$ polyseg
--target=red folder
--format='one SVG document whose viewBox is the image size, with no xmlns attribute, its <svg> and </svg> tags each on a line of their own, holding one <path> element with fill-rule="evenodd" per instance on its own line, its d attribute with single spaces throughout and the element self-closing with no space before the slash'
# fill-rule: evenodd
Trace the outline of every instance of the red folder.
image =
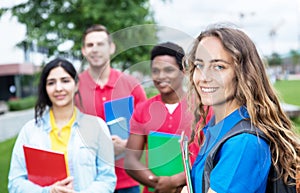
<svg viewBox="0 0 300 193">
<path fill-rule="evenodd" d="M 41 186 L 48 186 L 53 184 L 54 183 L 67 177 L 67 174 L 65 160 L 64 155 L 63 153 L 40 149 L 27 146 L 23 145 L 23 147 L 28 176 L 28 179 L 34 183 L 37 184 Z"/>
</svg>

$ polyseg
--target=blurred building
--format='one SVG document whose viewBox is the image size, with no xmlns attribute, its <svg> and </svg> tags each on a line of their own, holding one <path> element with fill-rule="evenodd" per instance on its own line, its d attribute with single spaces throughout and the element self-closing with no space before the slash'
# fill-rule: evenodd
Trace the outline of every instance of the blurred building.
<svg viewBox="0 0 300 193">
<path fill-rule="evenodd" d="M 10 99 L 17 98 L 21 98 L 32 95 L 34 92 L 35 94 L 37 89 L 33 84 L 34 78 L 34 74 L 39 71 L 39 67 L 31 63 L 12 63 L 10 64 L 1 64 L 0 67 L 0 101 L 2 100 L 7 101 Z"/>
</svg>

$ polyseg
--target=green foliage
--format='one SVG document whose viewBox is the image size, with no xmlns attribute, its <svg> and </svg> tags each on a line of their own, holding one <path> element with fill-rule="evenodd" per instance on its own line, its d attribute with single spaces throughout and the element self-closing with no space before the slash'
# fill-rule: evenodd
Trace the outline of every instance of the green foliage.
<svg viewBox="0 0 300 193">
<path fill-rule="evenodd" d="M 116 51 L 112 58 L 112 63 L 121 63 L 120 69 L 128 69 L 132 67 L 132 66 L 144 61 L 149 61 L 150 55 L 150 51 L 155 44 L 157 43 L 157 39 L 156 34 L 157 29 L 155 25 L 147 24 L 149 25 L 139 25 L 126 28 L 113 33 L 111 35 L 116 45 L 117 50 Z M 147 65 L 148 70 L 150 65 Z M 121 57 L 123 60 L 119 61 Z M 140 36 L 142 38 L 136 38 Z M 130 55 L 130 58 L 126 57 Z"/>
<path fill-rule="evenodd" d="M 271 53 L 273 54 L 269 57 L 267 57 L 268 63 L 270 66 L 281 65 L 282 63 L 282 59 L 278 53 Z"/>
<path fill-rule="evenodd" d="M 11 139 L 0 143 L 0 175 L 0 192 L 3 193 L 8 193 L 7 187 L 8 179 L 7 179 L 9 168 L 11 156 L 11 154 L 16 138 Z M 295 98 L 300 95 L 300 90 L 297 88 L 300 88 L 300 80 L 295 80 L 297 81 L 279 81 L 275 83 L 275 87 L 277 91 L 281 94 L 284 100 L 284 102 L 291 104 L 299 105 L 300 107 L 300 101 Z M 152 86 L 153 87 L 149 87 L 145 88 L 147 95 L 148 98 L 153 96 L 157 94 L 158 92 L 156 88 Z M 292 119 L 292 120 L 296 126 L 296 131 L 300 136 L 300 117 Z M 143 157 L 144 159 L 144 155 L 143 153 Z M 143 187 L 142 185 L 141 188 Z"/>
<path fill-rule="evenodd" d="M 13 139 L 10 139 L 0 143 L 0 167 L 1 165 L 0 170 L 0 192 L 3 193 L 8 193 L 7 185 L 8 183 L 8 174 L 10 166 L 10 163 L 12 151 L 16 138 L 11 138 Z"/>
<path fill-rule="evenodd" d="M 142 45 L 154 45 L 157 41 L 155 25 L 147 25 L 155 23 L 153 14 L 150 10 L 149 0 L 129 0 L 125 1 L 115 0 L 29 0 L 9 8 L 0 8 L 0 17 L 4 12 L 11 11 L 12 15 L 17 17 L 18 21 L 27 27 L 27 31 L 25 39 L 18 44 L 25 49 L 33 49 L 33 45 L 37 45 L 39 51 L 44 53 L 49 56 L 62 55 L 73 57 L 81 59 L 81 37 L 84 30 L 88 27 L 94 24 L 104 24 L 108 29 L 112 33 L 118 47 L 117 55 L 121 53 L 123 54 L 115 58 L 116 63 L 125 62 L 122 66 L 123 69 L 144 59 L 149 55 L 150 47 L 138 47 Z M 57 46 L 67 42 L 75 43 L 71 50 L 59 50 Z M 127 52 L 127 49 L 137 47 Z M 133 26 L 140 26 L 136 28 L 130 28 Z"/>
<path fill-rule="evenodd" d="M 295 66 L 296 65 L 300 63 L 300 53 L 295 50 L 291 50 L 290 53 L 290 54 L 292 58 L 292 62 Z"/>
<path fill-rule="evenodd" d="M 146 87 L 145 90 L 147 97 L 148 98 L 150 98 L 160 93 L 158 91 L 154 86 L 149 86 L 151 87 Z"/>
<path fill-rule="evenodd" d="M 32 108 L 35 106 L 36 101 L 36 97 L 34 96 L 29 96 L 31 97 L 27 97 L 20 99 L 14 99 L 7 102 L 10 111 L 15 111 L 27 109 Z"/>
</svg>

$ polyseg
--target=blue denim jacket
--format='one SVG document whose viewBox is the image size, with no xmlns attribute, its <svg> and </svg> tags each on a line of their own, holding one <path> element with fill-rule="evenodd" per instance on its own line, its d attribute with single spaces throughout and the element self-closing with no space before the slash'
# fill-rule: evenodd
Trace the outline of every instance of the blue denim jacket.
<svg viewBox="0 0 300 193">
<path fill-rule="evenodd" d="M 101 131 L 100 133 L 96 131 L 94 135 L 101 134 L 106 138 L 105 144 L 101 144 L 101 140 L 97 146 L 104 151 L 103 157 L 97 156 L 85 143 L 80 132 L 80 126 L 87 124 L 81 124 L 78 120 L 84 115 L 77 110 L 77 117 L 71 129 L 71 134 L 68 146 L 68 162 L 70 175 L 74 177 L 73 183 L 74 191 L 82 193 L 94 193 L 92 192 L 111 193 L 115 191 L 116 179 L 114 167 L 114 157 L 113 147 L 110 134 L 106 124 L 102 119 L 96 118 L 100 125 L 98 126 L 93 125 L 93 127 L 100 127 Z M 13 149 L 10 168 L 8 188 L 10 193 L 46 193 L 50 192 L 50 186 L 42 187 L 33 183 L 27 179 L 27 173 L 22 144 L 44 149 L 51 149 L 51 143 L 49 133 L 51 131 L 49 111 L 48 110 L 41 119 L 40 124 L 36 124 L 34 119 L 24 125 L 19 134 Z"/>
</svg>

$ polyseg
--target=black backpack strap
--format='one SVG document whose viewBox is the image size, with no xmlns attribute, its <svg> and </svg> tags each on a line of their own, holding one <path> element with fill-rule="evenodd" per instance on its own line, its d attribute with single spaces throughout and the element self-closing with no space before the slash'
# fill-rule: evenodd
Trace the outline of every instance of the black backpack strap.
<svg viewBox="0 0 300 193">
<path fill-rule="evenodd" d="M 267 186 L 266 193 L 296 193 L 296 180 L 291 178 L 290 176 L 288 179 L 288 183 L 290 183 L 293 185 L 286 185 L 283 180 L 283 178 L 278 178 L 278 175 L 276 171 L 274 166 L 272 165 L 269 172 L 268 178 L 268 182 Z"/>
<path fill-rule="evenodd" d="M 238 135 L 242 133 L 248 133 L 261 137 L 268 142 L 269 142 L 268 138 L 265 135 L 265 134 L 256 127 L 252 125 L 251 124 L 249 120 L 242 120 L 236 124 L 231 130 L 226 133 L 223 137 L 212 149 L 209 153 L 206 159 L 205 164 L 202 180 L 202 192 L 204 193 L 208 192 L 208 190 L 210 187 L 210 174 L 215 165 L 214 159 L 217 153 L 224 143 L 230 138 L 234 136 Z"/>
<path fill-rule="evenodd" d="M 238 135 L 242 133 L 249 133 L 257 136 L 262 138 L 269 143 L 269 141 L 265 134 L 259 129 L 251 124 L 250 121 L 246 120 L 241 120 L 243 121 L 238 122 L 231 130 L 227 132 L 223 138 L 214 146 L 208 155 L 205 164 L 203 176 L 202 181 L 202 192 L 207 192 L 210 187 L 210 174 L 216 163 L 215 163 L 214 159 L 217 153 L 224 143 L 230 138 L 234 136 Z M 289 177 L 288 182 L 289 182 L 295 185 L 287 185 L 284 183 L 282 178 L 278 178 L 278 175 L 275 169 L 273 164 L 272 164 L 268 175 L 268 179 L 266 193 L 296 193 L 296 187 L 295 183 L 296 183 L 295 179 L 293 179 Z"/>
</svg>

